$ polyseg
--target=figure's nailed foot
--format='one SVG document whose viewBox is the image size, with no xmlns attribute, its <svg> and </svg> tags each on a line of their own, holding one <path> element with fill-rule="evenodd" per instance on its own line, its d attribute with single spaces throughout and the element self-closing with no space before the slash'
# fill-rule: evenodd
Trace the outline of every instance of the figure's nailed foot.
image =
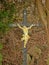
<svg viewBox="0 0 49 65">
<path fill-rule="evenodd" d="M 24 43 L 24 48 L 26 48 L 27 42 L 26 40 Z"/>
<path fill-rule="evenodd" d="M 26 48 L 25 44 L 24 47 L 25 48 Z"/>
</svg>

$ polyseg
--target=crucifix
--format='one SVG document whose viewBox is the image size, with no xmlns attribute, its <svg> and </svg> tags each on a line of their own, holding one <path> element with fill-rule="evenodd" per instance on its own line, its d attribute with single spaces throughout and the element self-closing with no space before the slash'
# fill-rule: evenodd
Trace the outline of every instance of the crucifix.
<svg viewBox="0 0 49 65">
<path fill-rule="evenodd" d="M 34 26 L 39 26 L 39 24 L 32 24 L 31 22 L 31 24 L 27 22 L 27 13 L 26 8 L 23 12 L 23 21 L 20 25 L 20 23 L 14 24 L 9 24 L 10 27 L 19 27 L 23 32 L 23 34 L 21 40 L 23 43 L 23 65 L 27 65 L 27 50 L 26 45 L 28 41 L 30 38 L 29 34 L 27 33 L 29 33 L 29 29 L 30 29 Z"/>
</svg>

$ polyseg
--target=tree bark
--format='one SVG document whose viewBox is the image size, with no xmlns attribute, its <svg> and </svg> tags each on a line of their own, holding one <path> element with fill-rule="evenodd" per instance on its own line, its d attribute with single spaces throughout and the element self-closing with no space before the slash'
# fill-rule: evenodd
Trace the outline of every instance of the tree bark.
<svg viewBox="0 0 49 65">
<path fill-rule="evenodd" d="M 46 0 L 46 5 L 47 17 L 47 24 L 48 22 L 47 27 L 48 25 L 48 31 L 49 29 L 49 0 Z"/>
<path fill-rule="evenodd" d="M 44 10 L 42 4 L 41 0 L 36 0 L 37 7 L 38 9 L 39 15 L 41 19 L 43 24 L 44 24 L 46 30 L 48 42 L 49 45 L 49 35 L 47 25 L 47 20 L 45 15 L 46 15 Z"/>
</svg>

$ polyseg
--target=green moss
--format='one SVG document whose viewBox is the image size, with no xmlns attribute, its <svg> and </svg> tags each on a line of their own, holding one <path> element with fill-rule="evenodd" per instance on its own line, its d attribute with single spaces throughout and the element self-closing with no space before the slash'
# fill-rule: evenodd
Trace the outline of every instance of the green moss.
<svg viewBox="0 0 49 65">
<path fill-rule="evenodd" d="M 2 65 L 2 62 L 0 62 L 0 65 Z"/>
<path fill-rule="evenodd" d="M 0 52 L 0 65 L 2 65 L 3 56 Z M 0 51 L 3 47 L 3 46 L 0 42 Z"/>
<path fill-rule="evenodd" d="M 6 23 L 0 22 L 0 31 L 4 33 L 5 32 L 9 30 L 8 23 Z"/>
<path fill-rule="evenodd" d="M 0 65 L 2 65 L 3 56 L 0 52 Z"/>
<path fill-rule="evenodd" d="M 8 23 L 9 25 L 9 23 L 13 23 L 14 20 L 13 15 L 14 15 L 16 11 L 15 6 L 12 2 L 11 4 L 6 3 L 6 5 L 8 5 L 8 9 L 6 8 L 7 6 L 6 6 L 4 10 L 0 10 L 0 31 L 3 32 L 3 33 L 8 31 L 9 29 Z"/>
<path fill-rule="evenodd" d="M 0 52 L 0 63 L 3 59 L 3 56 Z"/>
<path fill-rule="evenodd" d="M 0 51 L 3 47 L 3 46 L 0 42 Z"/>
</svg>

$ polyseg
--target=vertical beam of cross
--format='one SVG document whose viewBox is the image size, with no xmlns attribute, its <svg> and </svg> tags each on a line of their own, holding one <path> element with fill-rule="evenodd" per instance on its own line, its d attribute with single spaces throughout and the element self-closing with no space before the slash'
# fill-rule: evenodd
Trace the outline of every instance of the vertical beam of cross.
<svg viewBox="0 0 49 65">
<path fill-rule="evenodd" d="M 27 65 L 27 49 L 25 48 L 23 48 L 23 65 Z"/>
<path fill-rule="evenodd" d="M 25 9 L 23 12 L 23 20 L 22 25 L 26 25 L 27 21 L 27 11 Z"/>
<path fill-rule="evenodd" d="M 24 41 L 23 44 L 23 65 L 27 65 L 27 50 L 28 49 L 24 48 Z M 28 25 L 27 22 L 27 13 L 26 8 L 23 12 L 23 20 L 22 24 L 23 26 L 27 26 Z"/>
</svg>

